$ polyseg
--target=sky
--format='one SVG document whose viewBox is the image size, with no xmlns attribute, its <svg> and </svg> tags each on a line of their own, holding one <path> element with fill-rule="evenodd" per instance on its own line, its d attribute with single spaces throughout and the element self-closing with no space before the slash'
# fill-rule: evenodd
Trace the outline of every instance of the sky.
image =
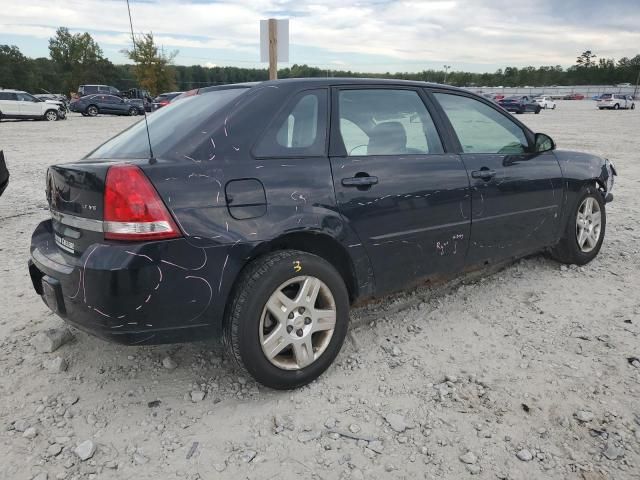
<svg viewBox="0 0 640 480">
<path fill-rule="evenodd" d="M 152 31 L 158 43 L 167 51 L 179 50 L 175 63 L 182 65 L 266 67 L 260 63 L 259 20 L 269 18 L 290 19 L 290 61 L 278 65 L 306 64 L 328 69 L 340 69 L 369 72 L 412 72 L 430 68 L 441 69 L 445 64 L 458 71 L 492 72 L 506 66 L 573 65 L 577 55 L 588 48 L 601 57 L 632 57 L 640 52 L 640 0 L 394 0 L 130 0 L 135 34 Z M 121 50 L 132 46 L 125 0 L 30 0 L 20 3 L 15 0 L 0 0 L 0 44 L 17 45 L 29 57 L 48 56 L 48 40 L 59 26 L 66 26 L 73 32 L 89 32 L 100 45 L 106 57 L 115 63 L 126 63 Z"/>
</svg>

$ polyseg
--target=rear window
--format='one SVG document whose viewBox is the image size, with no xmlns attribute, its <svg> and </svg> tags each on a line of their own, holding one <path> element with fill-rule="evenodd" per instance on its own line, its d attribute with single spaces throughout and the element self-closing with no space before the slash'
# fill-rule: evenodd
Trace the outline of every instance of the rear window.
<svg viewBox="0 0 640 480">
<path fill-rule="evenodd" d="M 612 95 L 610 94 L 603 94 L 601 97 L 601 99 L 611 99 L 612 97 Z"/>
<path fill-rule="evenodd" d="M 201 131 L 209 129 L 213 118 L 218 112 L 232 101 L 248 90 L 247 88 L 234 88 L 215 91 L 202 95 L 193 96 L 159 110 L 148 118 L 149 134 L 155 158 L 176 159 L 183 159 L 191 156 L 202 144 L 210 141 L 208 136 L 203 136 Z M 146 129 L 144 121 L 140 121 L 93 151 L 85 158 L 149 158 L 149 148 Z"/>
</svg>

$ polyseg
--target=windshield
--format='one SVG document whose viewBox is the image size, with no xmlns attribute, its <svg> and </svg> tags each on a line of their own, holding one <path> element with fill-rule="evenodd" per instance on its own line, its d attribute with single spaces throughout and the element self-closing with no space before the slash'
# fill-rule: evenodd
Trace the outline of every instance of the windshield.
<svg viewBox="0 0 640 480">
<path fill-rule="evenodd" d="M 182 101 L 167 106 L 148 117 L 149 134 L 151 141 L 154 156 L 158 158 L 175 159 L 182 159 L 198 149 L 203 140 L 203 136 L 195 134 L 206 129 L 217 112 L 249 89 L 247 88 L 230 88 L 211 92 L 187 98 Z M 146 158 L 150 155 L 146 129 L 144 121 L 140 121 L 131 127 L 102 145 L 86 157 L 94 159 L 103 158 Z"/>
</svg>

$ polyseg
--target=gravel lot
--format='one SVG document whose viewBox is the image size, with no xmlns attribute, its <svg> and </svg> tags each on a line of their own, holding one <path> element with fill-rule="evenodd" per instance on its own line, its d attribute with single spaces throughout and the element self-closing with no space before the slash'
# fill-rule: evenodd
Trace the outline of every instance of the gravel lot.
<svg viewBox="0 0 640 480">
<path fill-rule="evenodd" d="M 71 116 L 62 122 L 0 122 L 0 148 L 4 149 L 12 175 L 10 186 L 0 201 L 0 308 L 0 479 L 142 479 L 283 478 L 352 479 L 373 478 L 412 479 L 635 479 L 640 478 L 640 364 L 628 359 L 640 356 L 640 201 L 640 114 L 636 111 L 598 111 L 592 101 L 559 102 L 557 110 L 520 117 L 535 130 L 550 134 L 561 148 L 583 150 L 608 156 L 620 170 L 613 203 L 608 205 L 608 231 L 600 257 L 584 268 L 563 267 L 543 256 L 533 256 L 500 270 L 466 277 L 432 289 L 422 289 L 353 311 L 351 332 L 335 365 L 314 384 L 294 392 L 277 392 L 262 388 L 232 370 L 215 342 L 138 348 L 112 345 L 78 332 L 54 353 L 44 353 L 43 330 L 65 326 L 33 293 L 26 267 L 30 235 L 36 224 L 47 216 L 44 192 L 44 174 L 48 164 L 75 160 L 139 118 Z"/>
</svg>

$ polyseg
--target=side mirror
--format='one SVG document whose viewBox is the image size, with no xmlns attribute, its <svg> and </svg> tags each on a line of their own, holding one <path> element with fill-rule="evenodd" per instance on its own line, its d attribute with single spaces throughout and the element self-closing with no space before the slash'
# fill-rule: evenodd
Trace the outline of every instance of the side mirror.
<svg viewBox="0 0 640 480">
<path fill-rule="evenodd" d="M 540 153 L 555 150 L 556 146 L 553 140 L 548 135 L 541 133 L 535 133 L 535 152 Z"/>
</svg>

